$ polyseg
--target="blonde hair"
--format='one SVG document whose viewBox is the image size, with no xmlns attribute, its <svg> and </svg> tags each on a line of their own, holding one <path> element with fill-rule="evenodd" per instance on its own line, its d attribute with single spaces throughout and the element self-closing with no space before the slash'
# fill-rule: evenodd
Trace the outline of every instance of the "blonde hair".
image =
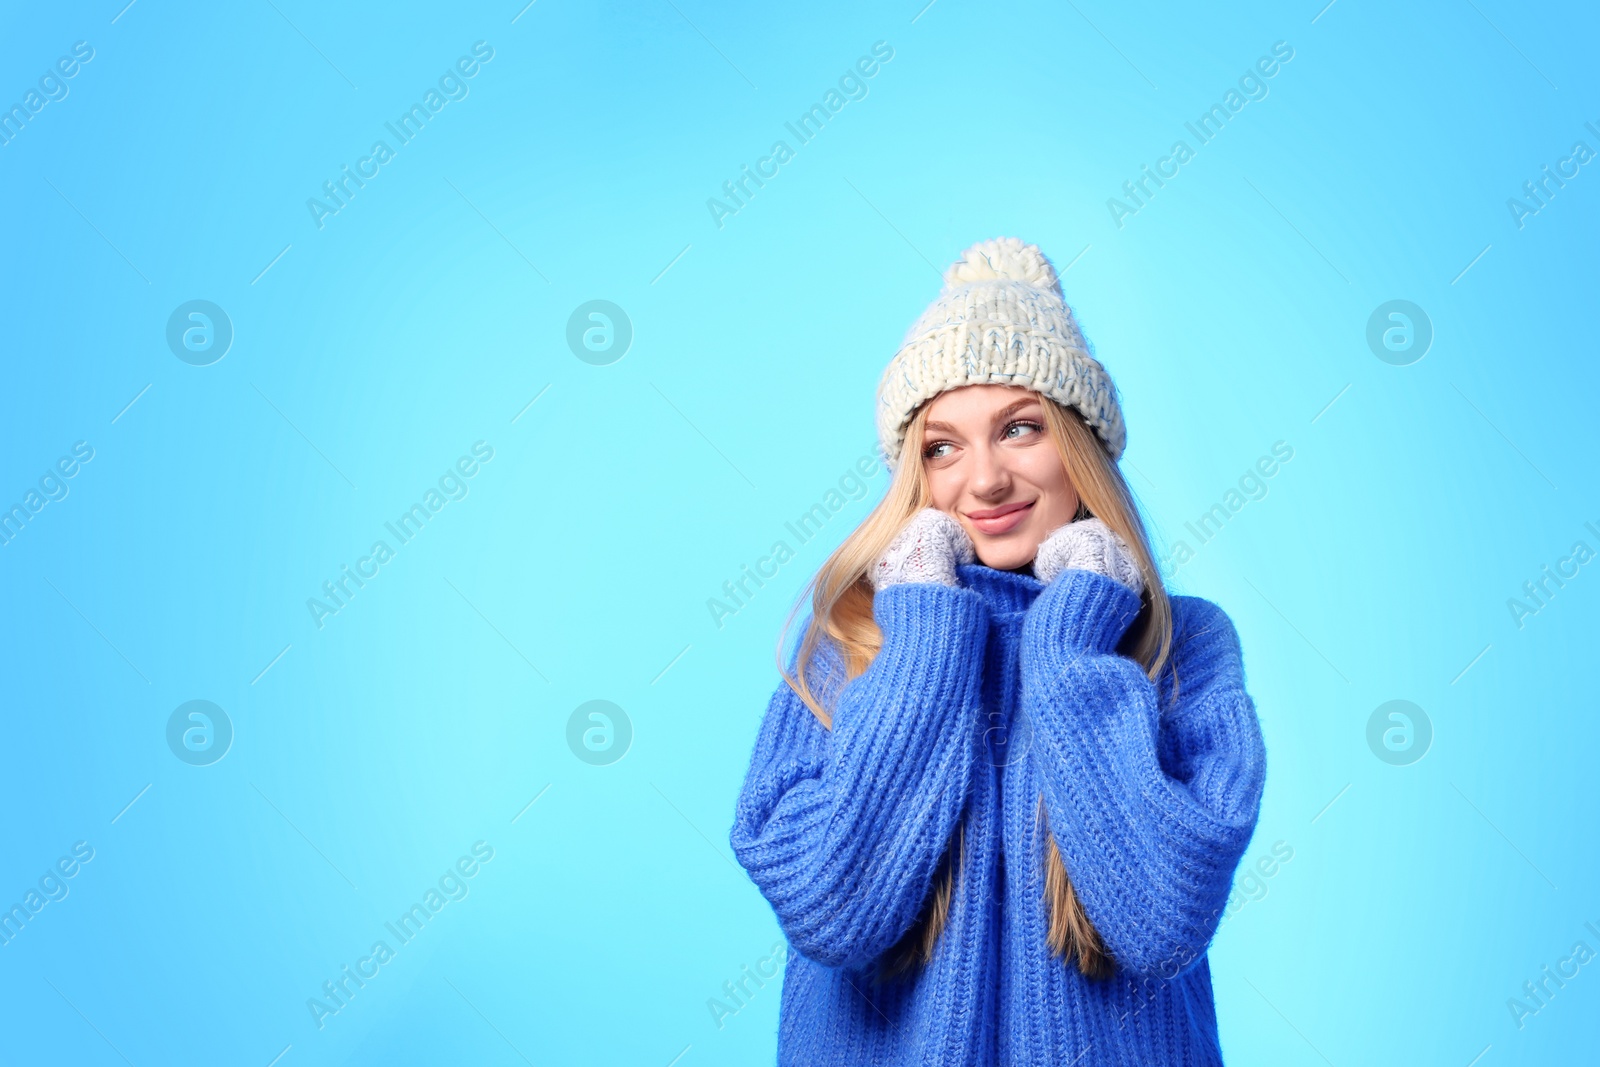
<svg viewBox="0 0 1600 1067">
<path fill-rule="evenodd" d="M 779 673 L 825 728 L 831 728 L 832 715 L 810 686 L 806 673 L 819 643 L 826 635 L 840 652 L 847 680 L 863 674 L 882 647 L 882 634 L 875 621 L 869 569 L 914 514 L 931 505 L 931 491 L 922 460 L 928 404 L 923 403 L 909 423 L 901 455 L 884 498 L 865 520 L 834 550 L 797 599 L 778 641 Z M 1171 605 L 1154 560 L 1137 504 L 1115 461 L 1079 413 L 1041 394 L 1044 421 L 1080 501 L 1080 510 L 1100 519 L 1130 547 L 1144 580 L 1140 610 L 1123 645 L 1154 682 L 1170 659 L 1173 629 Z M 1113 962 L 1075 893 L 1054 836 L 1049 834 L 1042 793 L 1038 805 L 1038 822 L 1046 842 L 1044 857 L 1044 896 L 1049 908 L 1048 947 L 1055 955 L 1075 964 L 1086 977 L 1109 976 Z M 936 943 L 948 919 L 956 874 L 962 866 L 962 826 L 958 822 L 919 918 L 880 963 L 879 978 L 886 978 L 931 961 Z M 796 653 L 796 678 L 783 671 L 782 653 L 792 621 L 809 590 L 813 613 Z"/>
</svg>

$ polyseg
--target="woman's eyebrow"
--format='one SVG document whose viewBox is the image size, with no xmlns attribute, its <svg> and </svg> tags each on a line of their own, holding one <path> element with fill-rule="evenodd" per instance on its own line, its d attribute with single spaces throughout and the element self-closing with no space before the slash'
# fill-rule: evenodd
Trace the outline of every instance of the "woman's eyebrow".
<svg viewBox="0 0 1600 1067">
<path fill-rule="evenodd" d="M 992 422 L 998 422 L 1009 417 L 1024 408 L 1039 403 L 1035 398 L 1025 398 L 1010 405 L 996 413 L 992 418 Z M 939 430 L 947 432 L 954 432 L 954 428 L 945 423 L 937 421 L 930 421 L 925 424 L 925 430 Z"/>
</svg>

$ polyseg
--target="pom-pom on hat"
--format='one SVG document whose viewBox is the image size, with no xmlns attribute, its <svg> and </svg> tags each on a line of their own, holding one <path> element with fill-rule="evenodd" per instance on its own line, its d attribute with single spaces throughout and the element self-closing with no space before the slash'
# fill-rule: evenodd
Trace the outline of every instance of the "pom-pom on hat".
<svg viewBox="0 0 1600 1067">
<path fill-rule="evenodd" d="M 1125 448 L 1125 429 L 1113 381 L 1089 350 L 1063 294 L 1055 269 L 1039 248 L 1012 236 L 974 243 L 945 273 L 942 292 L 913 324 L 880 380 L 876 404 L 879 439 L 891 470 L 897 463 L 904 444 L 906 426 L 920 404 L 946 390 L 979 383 L 1027 387 L 1079 411 L 1117 460 Z"/>
</svg>

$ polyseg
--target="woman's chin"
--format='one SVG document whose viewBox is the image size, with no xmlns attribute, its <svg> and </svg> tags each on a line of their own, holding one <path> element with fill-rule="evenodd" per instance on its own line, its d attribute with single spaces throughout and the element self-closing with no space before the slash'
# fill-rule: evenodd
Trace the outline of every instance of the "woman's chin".
<svg viewBox="0 0 1600 1067">
<path fill-rule="evenodd" d="M 1018 546 L 1005 551 L 995 551 L 985 552 L 981 549 L 976 552 L 980 563 L 992 569 L 1011 571 L 1018 570 L 1031 564 L 1037 554 L 1037 545 L 1030 550 L 1023 550 Z"/>
</svg>

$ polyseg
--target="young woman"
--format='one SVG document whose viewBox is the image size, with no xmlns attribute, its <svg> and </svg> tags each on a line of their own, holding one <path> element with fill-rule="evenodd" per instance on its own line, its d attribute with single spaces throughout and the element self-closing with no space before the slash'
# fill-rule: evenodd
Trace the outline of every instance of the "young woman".
<svg viewBox="0 0 1600 1067">
<path fill-rule="evenodd" d="M 739 860 L 774 909 L 790 945 L 781 1001 L 778 1061 L 786 1065 L 1193 1065 L 1221 1063 L 1206 951 L 1257 817 L 1266 761 L 1253 702 L 1245 692 L 1239 640 L 1227 615 L 1206 599 L 1166 595 L 1132 497 L 1117 465 L 1125 435 L 1114 386 L 1085 344 L 1050 263 L 1036 247 L 1005 237 L 973 246 L 946 274 L 943 292 L 912 328 L 879 383 L 879 434 L 894 477 L 882 503 L 832 554 L 810 584 L 812 615 L 761 725 L 729 839 Z"/>
</svg>

